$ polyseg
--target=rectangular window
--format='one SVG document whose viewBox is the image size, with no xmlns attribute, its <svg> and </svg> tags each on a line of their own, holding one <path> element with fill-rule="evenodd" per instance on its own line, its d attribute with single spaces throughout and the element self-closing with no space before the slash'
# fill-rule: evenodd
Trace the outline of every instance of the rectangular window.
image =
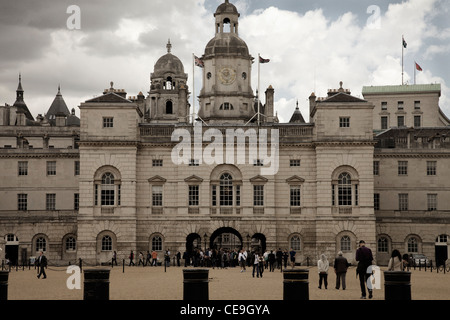
<svg viewBox="0 0 450 320">
<path fill-rule="evenodd" d="M 18 175 L 20 176 L 24 176 L 28 175 L 28 161 L 19 161 L 18 164 Z"/>
<path fill-rule="evenodd" d="M 386 116 L 382 116 L 381 119 L 381 129 L 383 130 L 388 129 L 388 117 Z"/>
<path fill-rule="evenodd" d="M 121 184 L 117 185 L 117 205 L 120 206 L 121 204 L 121 185 L 119 185 Z"/>
<path fill-rule="evenodd" d="M 402 211 L 407 211 L 408 209 L 408 194 L 398 194 L 399 204 L 399 210 Z"/>
<path fill-rule="evenodd" d="M 18 194 L 18 210 L 21 211 L 26 211 L 27 209 L 27 194 Z"/>
<path fill-rule="evenodd" d="M 437 161 L 427 161 L 427 176 L 435 176 L 437 172 Z"/>
<path fill-rule="evenodd" d="M 290 167 L 300 167 L 301 161 L 297 159 L 293 160 L 290 160 Z"/>
<path fill-rule="evenodd" d="M 103 128 L 113 128 L 113 117 L 104 117 L 103 120 Z"/>
<path fill-rule="evenodd" d="M 152 189 L 152 205 L 154 206 L 158 206 L 158 207 L 163 205 L 162 201 L 163 197 L 162 191 L 162 186 L 153 186 Z"/>
<path fill-rule="evenodd" d="M 398 110 L 403 110 L 404 108 L 404 102 L 402 101 L 398 101 Z"/>
<path fill-rule="evenodd" d="M 356 184 L 354 185 L 355 193 L 355 205 L 358 206 L 359 204 L 359 197 L 358 188 L 358 184 Z"/>
<path fill-rule="evenodd" d="M 97 206 L 98 204 L 98 186 L 99 185 L 95 184 L 94 197 L 94 205 Z"/>
<path fill-rule="evenodd" d="M 79 210 L 79 193 L 75 193 L 74 196 L 74 210 Z"/>
<path fill-rule="evenodd" d="M 387 102 L 381 102 L 381 110 L 387 110 Z"/>
<path fill-rule="evenodd" d="M 155 159 L 153 160 L 152 161 L 152 167 L 162 167 L 163 165 L 163 160 L 159 159 Z"/>
<path fill-rule="evenodd" d="M 341 128 L 346 128 L 350 127 L 350 117 L 340 117 L 339 122 L 340 129 Z"/>
<path fill-rule="evenodd" d="M 436 211 L 437 209 L 437 194 L 427 194 L 427 210 L 430 211 Z"/>
<path fill-rule="evenodd" d="M 414 109 L 416 110 L 420 110 L 420 101 L 415 101 L 414 104 Z"/>
<path fill-rule="evenodd" d="M 240 204 L 240 197 L 241 199 L 240 192 L 240 185 L 236 185 L 236 206 L 238 206 L 239 208 Z"/>
<path fill-rule="evenodd" d="M 336 205 L 335 196 L 335 184 L 332 184 L 332 196 L 331 194 L 332 198 L 332 206 L 335 206 Z"/>
<path fill-rule="evenodd" d="M 374 176 L 378 176 L 379 174 L 379 161 L 373 161 L 373 174 Z"/>
<path fill-rule="evenodd" d="M 46 210 L 56 210 L 56 194 L 46 194 Z"/>
<path fill-rule="evenodd" d="M 290 206 L 293 207 L 300 207 L 301 205 L 301 201 L 300 186 L 291 186 L 290 189 Z"/>
<path fill-rule="evenodd" d="M 56 161 L 47 161 L 47 174 L 48 176 L 52 175 L 56 175 Z"/>
<path fill-rule="evenodd" d="M 408 173 L 408 161 L 398 161 L 398 175 L 407 175 Z"/>
<path fill-rule="evenodd" d="M 254 185 L 253 188 L 253 198 L 254 206 L 264 206 L 264 186 L 262 185 Z"/>
<path fill-rule="evenodd" d="M 199 165 L 199 160 L 197 159 L 190 159 L 189 162 L 189 166 L 193 166 L 198 167 Z"/>
<path fill-rule="evenodd" d="M 217 204 L 217 193 L 216 189 L 217 191 L 216 185 L 212 185 L 211 195 L 212 197 L 212 206 L 216 206 Z"/>
<path fill-rule="evenodd" d="M 421 116 L 414 116 L 414 127 L 421 127 Z"/>
<path fill-rule="evenodd" d="M 197 185 L 193 185 L 189 186 L 189 191 L 188 196 L 189 202 L 189 206 L 198 206 L 199 204 L 199 186 Z"/>
<path fill-rule="evenodd" d="M 397 119 L 397 127 L 404 127 L 405 125 L 405 120 L 404 116 L 398 116 Z"/>
<path fill-rule="evenodd" d="M 74 164 L 74 175 L 76 176 L 80 175 L 80 161 L 75 161 Z"/>
<path fill-rule="evenodd" d="M 374 210 L 380 210 L 380 194 L 378 193 L 374 193 Z"/>
<path fill-rule="evenodd" d="M 101 185 L 101 205 L 104 206 L 114 206 L 115 204 L 115 185 L 113 184 L 105 184 Z"/>
</svg>

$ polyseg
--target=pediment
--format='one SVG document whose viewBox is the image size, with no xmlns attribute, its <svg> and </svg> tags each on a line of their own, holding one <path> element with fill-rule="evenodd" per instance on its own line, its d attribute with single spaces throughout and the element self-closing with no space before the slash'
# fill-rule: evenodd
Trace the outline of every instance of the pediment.
<svg viewBox="0 0 450 320">
<path fill-rule="evenodd" d="M 320 102 L 324 103 L 328 103 L 335 102 L 339 103 L 346 102 L 351 102 L 356 103 L 367 102 L 367 101 L 348 94 L 343 92 L 340 92 Z"/>
<path fill-rule="evenodd" d="M 193 175 L 189 177 L 184 179 L 185 182 L 188 183 L 199 183 L 203 182 L 203 179 L 195 175 Z"/>
<path fill-rule="evenodd" d="M 260 175 L 258 175 L 250 179 L 250 182 L 253 183 L 265 183 L 269 180 L 268 179 Z"/>
<path fill-rule="evenodd" d="M 86 101 L 86 103 L 132 103 L 131 101 L 113 92 L 110 92 L 94 98 Z"/>
<path fill-rule="evenodd" d="M 154 184 L 160 183 L 161 184 L 165 183 L 167 180 L 167 179 L 160 177 L 162 176 L 157 175 L 148 179 L 148 182 Z"/>
<path fill-rule="evenodd" d="M 300 184 L 305 182 L 305 179 L 302 178 L 296 175 L 295 175 L 291 177 L 287 179 L 286 178 L 286 182 L 289 184 Z"/>
</svg>

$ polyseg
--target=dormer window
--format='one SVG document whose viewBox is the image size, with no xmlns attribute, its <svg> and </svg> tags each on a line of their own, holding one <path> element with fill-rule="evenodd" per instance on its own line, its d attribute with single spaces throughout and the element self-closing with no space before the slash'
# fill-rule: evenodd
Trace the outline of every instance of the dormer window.
<svg viewBox="0 0 450 320">
<path fill-rule="evenodd" d="M 220 110 L 234 110 L 234 108 L 232 104 L 225 102 L 227 103 L 225 103 L 220 106 Z"/>
</svg>

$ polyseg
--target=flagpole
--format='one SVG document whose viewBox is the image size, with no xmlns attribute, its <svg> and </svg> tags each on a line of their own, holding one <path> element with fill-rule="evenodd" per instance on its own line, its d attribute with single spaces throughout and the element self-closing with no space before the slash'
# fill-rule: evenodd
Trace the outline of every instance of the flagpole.
<svg viewBox="0 0 450 320">
<path fill-rule="evenodd" d="M 414 60 L 414 86 L 416 83 L 416 63 Z"/>
<path fill-rule="evenodd" d="M 402 43 L 401 41 L 402 49 L 402 85 L 404 85 L 404 35 L 402 35 Z"/>
<path fill-rule="evenodd" d="M 258 128 L 260 124 L 260 58 L 261 60 L 259 52 L 258 55 L 258 92 L 257 97 L 258 103 L 257 116 Z"/>
<path fill-rule="evenodd" d="M 193 80 L 192 91 L 193 89 L 192 98 L 192 103 L 191 120 L 192 124 L 194 124 L 195 112 L 195 56 L 193 52 L 192 55 L 193 73 Z"/>
</svg>

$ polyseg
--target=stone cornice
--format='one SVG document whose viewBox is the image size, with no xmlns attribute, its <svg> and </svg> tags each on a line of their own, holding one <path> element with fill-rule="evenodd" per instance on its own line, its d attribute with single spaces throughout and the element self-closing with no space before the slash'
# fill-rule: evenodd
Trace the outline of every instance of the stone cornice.
<svg viewBox="0 0 450 320">
<path fill-rule="evenodd" d="M 24 159 L 33 158 L 80 158 L 80 155 L 78 149 L 77 151 L 63 152 L 52 152 L 54 151 L 48 152 L 43 151 L 37 152 L 14 152 L 2 153 L 0 150 L 0 158 L 20 158 Z"/>
<path fill-rule="evenodd" d="M 137 147 L 139 143 L 138 141 L 112 141 L 104 140 L 102 141 L 79 141 L 78 143 L 80 147 L 96 147 L 100 146 L 104 147 L 119 146 L 133 146 Z"/>
<path fill-rule="evenodd" d="M 376 141 L 314 141 L 313 144 L 317 147 L 329 146 L 330 147 L 350 146 L 370 146 L 374 147 L 377 143 Z"/>
<path fill-rule="evenodd" d="M 379 158 L 430 158 L 450 158 L 450 153 L 385 153 L 375 152 L 374 155 L 374 159 Z"/>
</svg>

